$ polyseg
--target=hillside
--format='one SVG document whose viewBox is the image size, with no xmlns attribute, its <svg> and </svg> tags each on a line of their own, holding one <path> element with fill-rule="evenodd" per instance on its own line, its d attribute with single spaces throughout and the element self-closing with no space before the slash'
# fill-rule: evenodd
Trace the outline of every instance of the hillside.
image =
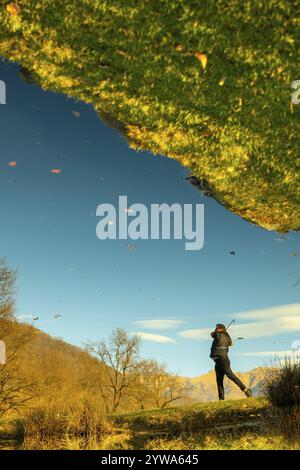
<svg viewBox="0 0 300 470">
<path fill-rule="evenodd" d="M 299 78 L 300 16 L 300 4 L 283 0 L 268 2 L 253 0 L 224 2 L 204 0 L 201 4 L 187 0 L 164 0 L 159 3 L 155 0 L 101 1 L 82 0 L 58 1 L 17 0 L 18 2 L 0 2 L 0 55 L 22 65 L 22 78 L 45 89 L 64 94 L 92 105 L 102 119 L 122 133 L 132 148 L 166 156 L 175 159 L 194 174 L 200 190 L 213 197 L 227 208 L 245 219 L 269 230 L 287 231 L 300 229 L 300 163 L 299 156 L 300 106 L 291 106 L 291 84 Z"/>
<path fill-rule="evenodd" d="M 0 320 L 0 339 L 5 341 L 7 353 L 7 366 L 0 366 L 0 378 L 4 380 L 6 376 L 10 379 L 3 383 L 0 392 L 0 417 L 1 415 L 1 396 L 11 390 L 11 384 L 19 390 L 18 395 L 22 398 L 31 398 L 28 403 L 38 403 L 46 400 L 49 404 L 53 400 L 58 401 L 63 399 L 66 403 L 65 393 L 70 400 L 69 392 L 73 390 L 79 395 L 84 392 L 87 387 L 91 387 L 91 377 L 94 373 L 94 383 L 101 374 L 101 365 L 85 351 L 62 340 L 53 338 L 42 331 L 30 325 L 7 320 Z"/>
</svg>

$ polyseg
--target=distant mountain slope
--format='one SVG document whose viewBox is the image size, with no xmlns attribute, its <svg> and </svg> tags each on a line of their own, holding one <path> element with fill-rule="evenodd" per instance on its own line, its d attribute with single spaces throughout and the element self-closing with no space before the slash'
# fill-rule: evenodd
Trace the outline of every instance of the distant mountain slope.
<svg viewBox="0 0 300 470">
<path fill-rule="evenodd" d="M 191 387 L 189 394 L 189 396 L 193 401 L 198 402 L 214 401 L 218 399 L 215 375 L 214 369 L 206 373 L 206 374 L 187 380 Z M 261 395 L 261 383 L 265 369 L 261 367 L 250 370 L 247 372 L 237 372 L 238 377 L 242 380 L 245 385 L 253 391 L 253 395 L 257 396 Z M 226 398 L 235 399 L 244 398 L 244 395 L 234 383 L 225 378 L 225 384 Z"/>
</svg>

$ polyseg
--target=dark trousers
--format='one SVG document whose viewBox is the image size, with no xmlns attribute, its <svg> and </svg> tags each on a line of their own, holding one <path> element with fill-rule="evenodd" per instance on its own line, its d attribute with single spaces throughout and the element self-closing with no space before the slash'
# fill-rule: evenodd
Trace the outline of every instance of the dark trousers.
<svg viewBox="0 0 300 470">
<path fill-rule="evenodd" d="M 246 388 L 246 387 L 239 378 L 235 375 L 231 369 L 230 365 L 230 361 L 227 355 L 214 358 L 215 364 L 215 368 L 217 384 L 219 400 L 224 400 L 225 396 L 224 391 L 224 377 L 225 375 L 239 387 L 243 392 Z"/>
</svg>

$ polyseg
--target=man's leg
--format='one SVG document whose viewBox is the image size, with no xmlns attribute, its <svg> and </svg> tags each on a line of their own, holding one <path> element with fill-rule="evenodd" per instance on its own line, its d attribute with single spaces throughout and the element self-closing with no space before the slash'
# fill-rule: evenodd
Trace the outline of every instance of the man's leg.
<svg viewBox="0 0 300 470">
<path fill-rule="evenodd" d="M 217 385 L 218 390 L 218 394 L 219 400 L 224 400 L 225 396 L 224 395 L 224 383 L 223 385 L 224 377 L 224 373 L 222 365 L 219 360 L 220 359 L 216 359 L 215 362 L 215 369 Z"/>
<path fill-rule="evenodd" d="M 239 378 L 235 375 L 231 369 L 230 365 L 230 361 L 228 357 L 226 356 L 227 357 L 222 357 L 222 359 L 220 359 L 223 367 L 224 374 L 240 388 L 243 392 L 247 390 L 247 388 Z"/>
</svg>

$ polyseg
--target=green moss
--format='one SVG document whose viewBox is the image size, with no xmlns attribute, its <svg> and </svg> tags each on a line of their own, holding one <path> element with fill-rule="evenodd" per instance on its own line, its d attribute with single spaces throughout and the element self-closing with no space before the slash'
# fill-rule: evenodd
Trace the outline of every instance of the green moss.
<svg viewBox="0 0 300 470">
<path fill-rule="evenodd" d="M 300 5 L 284 0 L 232 0 L 226 1 L 158 0 L 75 0 L 62 2 L 57 0 L 19 0 L 21 11 L 18 16 L 9 16 L 2 1 L 0 5 L 0 54 L 8 59 L 19 62 L 35 76 L 43 88 L 63 93 L 92 104 L 98 111 L 117 123 L 133 148 L 167 156 L 177 160 L 200 179 L 205 179 L 213 190 L 213 196 L 230 210 L 265 229 L 283 231 L 300 230 L 300 157 L 299 152 L 300 106 L 290 107 L 292 81 L 300 78 Z M 207 55 L 208 62 L 205 70 L 195 52 Z"/>
</svg>

